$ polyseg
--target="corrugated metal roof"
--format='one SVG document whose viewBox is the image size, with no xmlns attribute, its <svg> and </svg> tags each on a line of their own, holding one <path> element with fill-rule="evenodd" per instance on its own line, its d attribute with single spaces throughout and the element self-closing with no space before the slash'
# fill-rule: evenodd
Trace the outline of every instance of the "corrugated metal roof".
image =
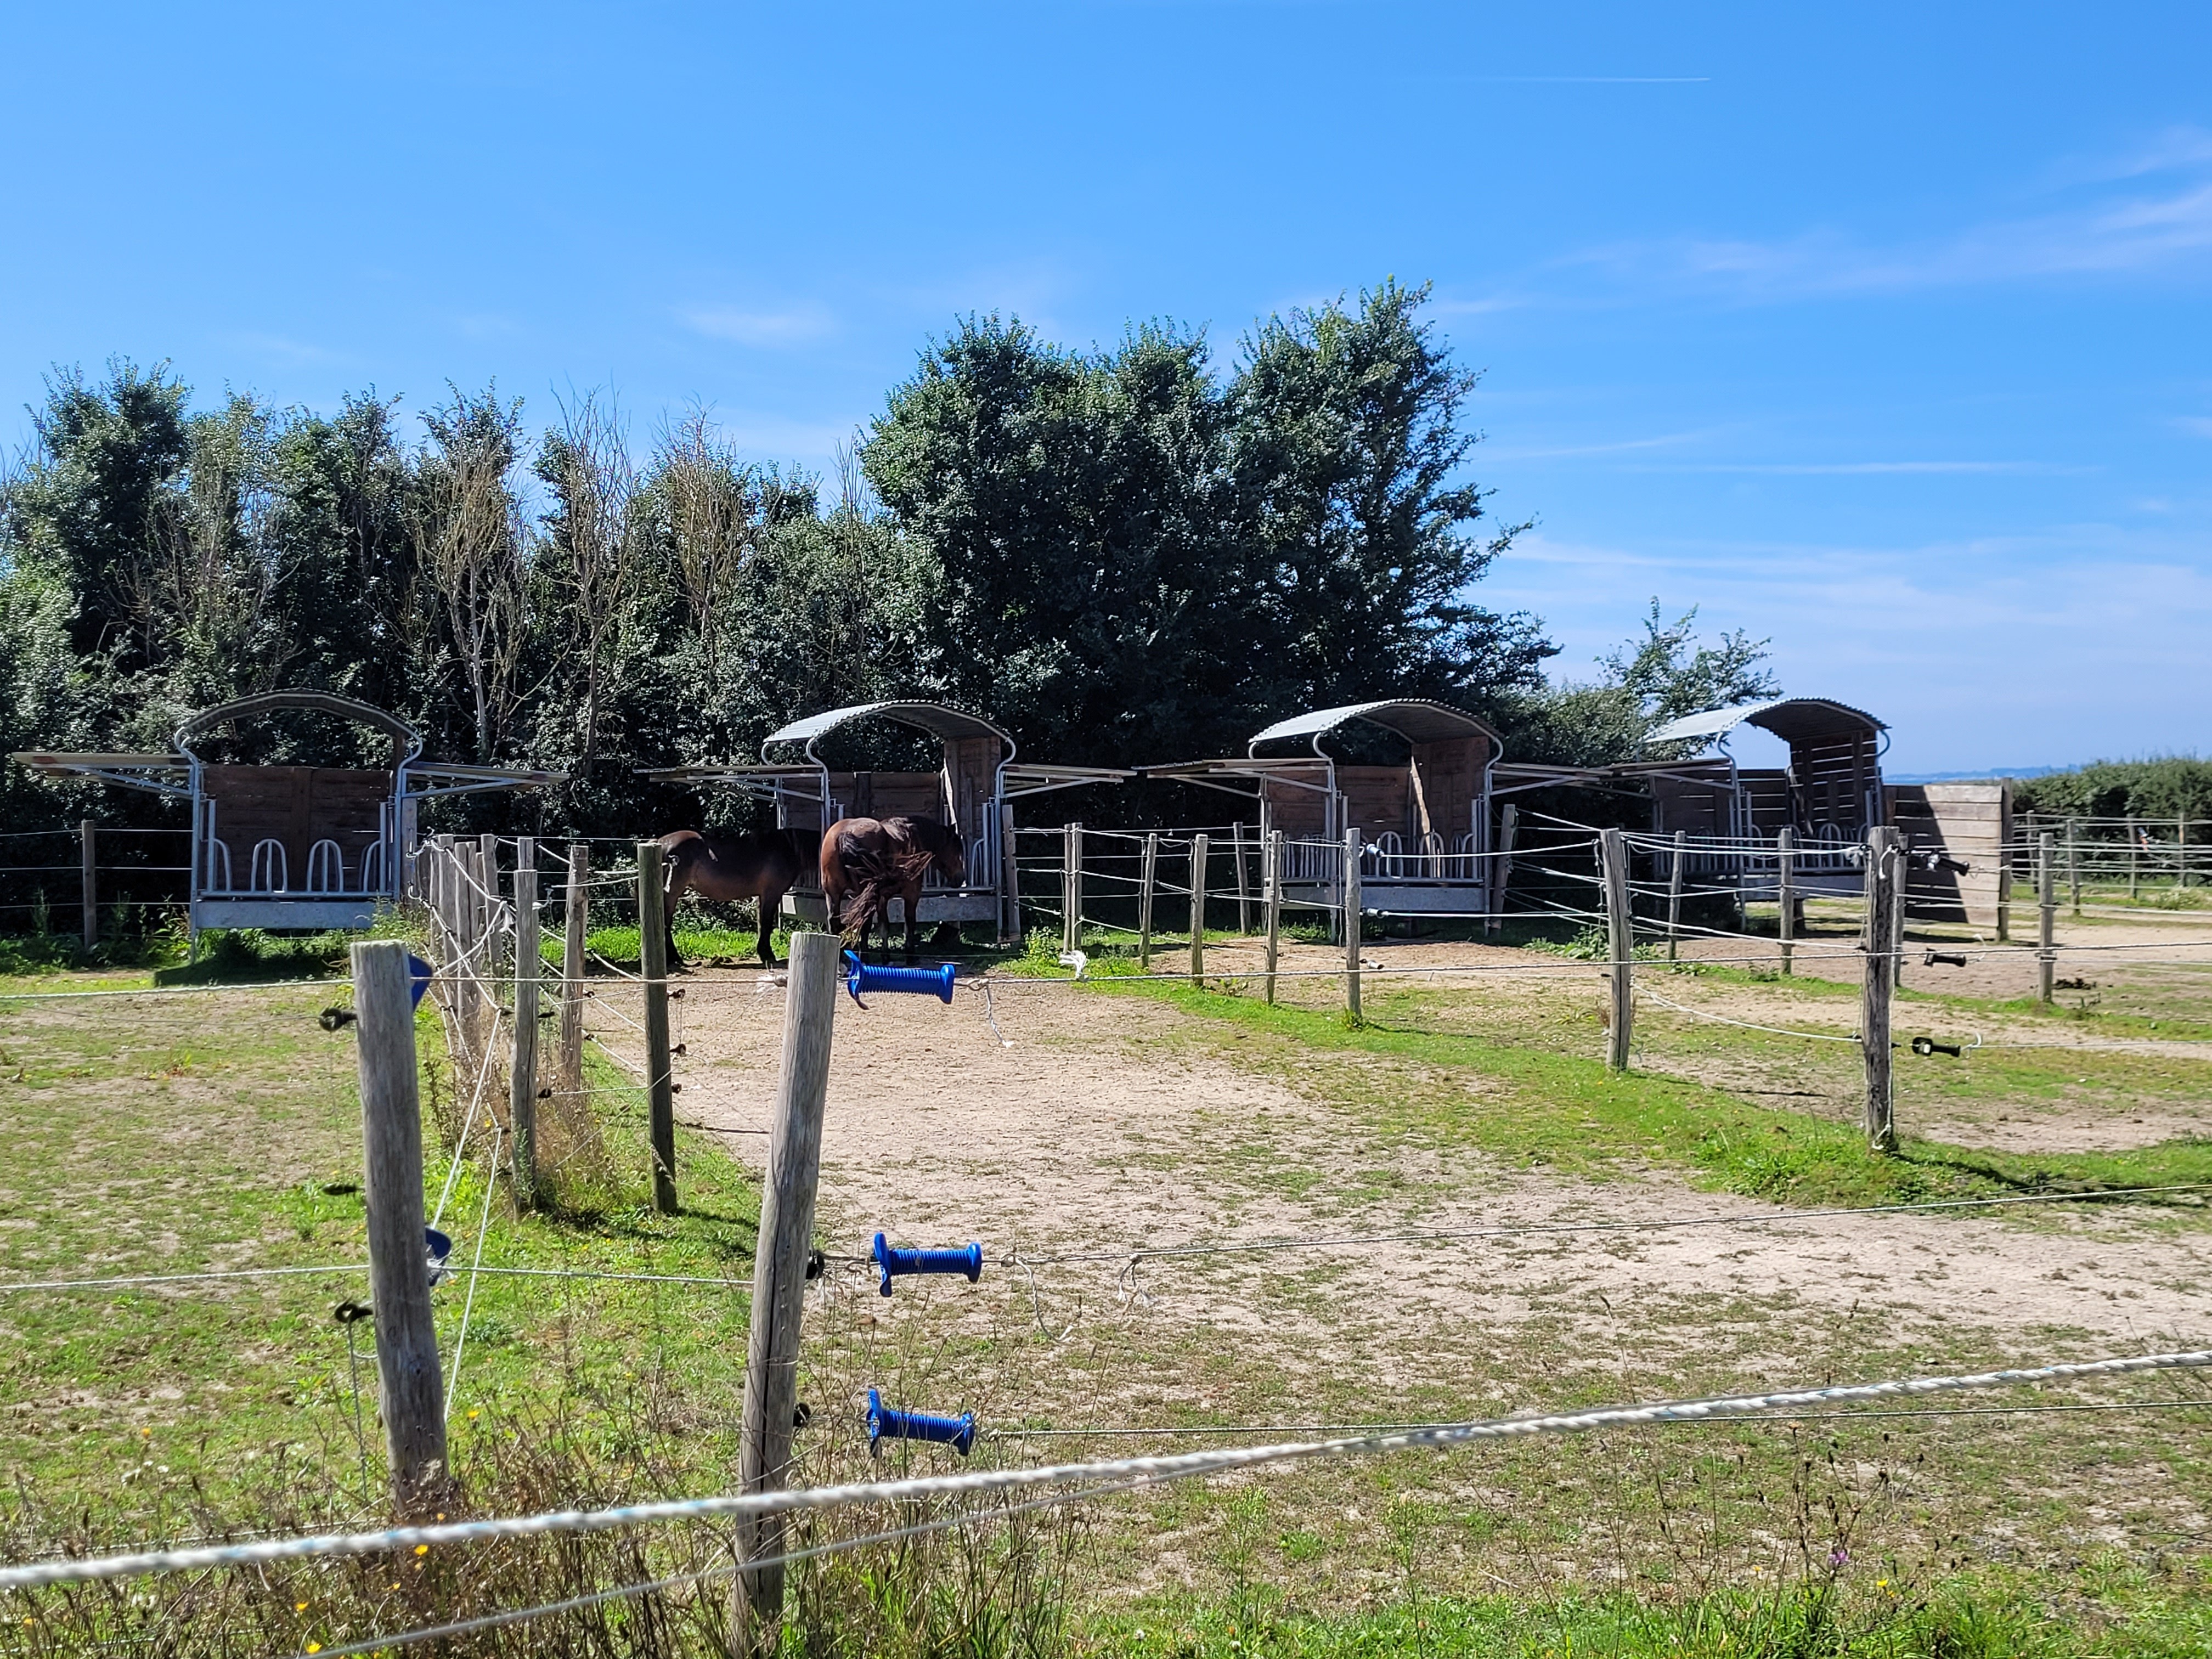
<svg viewBox="0 0 2212 1659">
<path fill-rule="evenodd" d="M 1743 722 L 1756 725 L 1789 740 L 1856 724 L 1872 732 L 1887 729 L 1883 722 L 1864 711 L 1826 699 L 1790 697 L 1702 712 L 1681 717 L 1650 733 L 1644 742 L 1653 744 L 1721 736 Z"/>
<path fill-rule="evenodd" d="M 1355 720 L 1363 720 L 1399 733 L 1413 742 L 1433 742 L 1455 737 L 1483 736 L 1498 744 L 1496 732 L 1479 718 L 1448 705 L 1421 700 L 1382 700 L 1311 712 L 1276 722 L 1251 738 L 1250 747 L 1283 738 L 1318 736 Z"/>
<path fill-rule="evenodd" d="M 824 711 L 791 722 L 763 740 L 763 755 L 771 744 L 808 742 L 848 723 L 872 717 L 890 719 L 951 740 L 992 737 L 1013 748 L 1010 735 L 987 720 L 948 706 L 931 702 L 885 701 Z"/>
</svg>

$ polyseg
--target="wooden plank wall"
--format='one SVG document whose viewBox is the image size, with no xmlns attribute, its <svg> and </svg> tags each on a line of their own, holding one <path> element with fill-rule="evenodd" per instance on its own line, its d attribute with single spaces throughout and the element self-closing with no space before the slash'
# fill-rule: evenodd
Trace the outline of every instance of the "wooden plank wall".
<svg viewBox="0 0 2212 1659">
<path fill-rule="evenodd" d="M 380 836 L 381 809 L 392 793 L 392 774 L 382 770 L 268 765 L 210 765 L 203 769 L 204 787 L 216 803 L 217 836 L 229 848 L 234 880 L 241 889 L 249 883 L 253 848 L 263 839 L 276 839 L 285 847 L 291 888 L 305 890 L 309 853 L 316 841 L 336 840 L 344 854 L 346 883 L 357 884 L 365 850 Z"/>
<path fill-rule="evenodd" d="M 1326 835 L 1326 805 L 1320 789 L 1303 786 L 1307 783 L 1318 784 L 1326 777 L 1324 769 L 1317 762 L 1309 773 L 1302 774 L 1299 785 L 1271 779 L 1262 782 L 1262 793 L 1268 804 L 1271 823 L 1291 839 L 1316 840 Z"/>
<path fill-rule="evenodd" d="M 1455 850 L 1460 838 L 1473 830 L 1475 800 L 1480 787 L 1482 757 L 1490 746 L 1486 739 L 1469 737 L 1413 745 L 1407 838 L 1410 845 L 1423 835 L 1434 834 L 1443 838 L 1447 852 Z"/>
<path fill-rule="evenodd" d="M 2002 890 L 2004 850 L 2012 838 L 2011 781 L 1996 780 L 1886 786 L 1885 795 L 1889 817 L 1912 850 L 1937 849 L 1972 866 L 1966 875 L 1911 868 L 1905 893 L 1910 919 L 1961 921 L 1978 927 L 1996 927 Z"/>
<path fill-rule="evenodd" d="M 1792 745 L 1792 768 L 1799 797 L 1799 830 L 1814 829 L 1832 823 L 1838 827 L 1846 840 L 1863 840 L 1866 832 L 1867 796 L 1877 775 L 1875 738 L 1873 734 L 1853 734 L 1800 742 Z"/>
<path fill-rule="evenodd" d="M 1738 775 L 1747 800 L 1752 832 L 1771 842 L 1782 827 L 1796 827 L 1795 805 L 1788 772 L 1780 769 L 1741 769 Z"/>
<path fill-rule="evenodd" d="M 882 817 L 902 815 L 942 820 L 944 810 L 942 779 L 939 773 L 874 770 L 829 774 L 829 784 L 833 799 L 842 804 L 846 817 Z M 827 827 L 812 822 L 819 810 L 811 799 L 791 802 L 790 817 L 793 825 L 817 830 Z"/>
<path fill-rule="evenodd" d="M 985 737 L 950 742 L 945 744 L 946 766 L 950 781 L 953 818 L 965 841 L 972 842 L 985 833 L 985 806 L 997 789 L 997 769 L 1004 750 L 996 738 Z"/>
<path fill-rule="evenodd" d="M 1383 833 L 1395 834 L 1406 842 L 1416 821 L 1413 814 L 1411 781 L 1408 766 L 1338 766 L 1338 787 L 1346 800 L 1346 824 L 1361 828 L 1364 839 L 1370 842 Z"/>
<path fill-rule="evenodd" d="M 1724 836 L 1729 833 L 1729 805 L 1732 792 L 1726 784 L 1710 785 L 1657 775 L 1650 780 L 1655 810 L 1654 832 L 1669 836 L 1682 830 L 1693 836 Z"/>
</svg>

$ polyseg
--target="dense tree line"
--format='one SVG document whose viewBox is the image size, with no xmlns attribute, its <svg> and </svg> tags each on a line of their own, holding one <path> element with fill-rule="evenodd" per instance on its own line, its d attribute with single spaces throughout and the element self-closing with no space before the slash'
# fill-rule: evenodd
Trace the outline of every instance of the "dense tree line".
<svg viewBox="0 0 2212 1659">
<path fill-rule="evenodd" d="M 883 696 L 936 697 L 992 714 L 1035 757 L 1104 764 L 1234 751 L 1259 724 L 1293 710 L 1399 694 L 1474 706 L 1514 730 L 1524 758 L 1612 759 L 1680 701 L 1761 690 L 1757 647 L 1737 637 L 1701 652 L 1659 620 L 1596 687 L 1549 688 L 1541 665 L 1554 651 L 1533 617 L 1486 611 L 1472 592 L 1515 532 L 1487 519 L 1462 416 L 1472 385 L 1419 313 L 1425 293 L 1388 283 L 1364 296 L 1255 326 L 1224 377 L 1198 334 L 1154 324 L 1091 354 L 1057 349 L 1016 321 L 970 317 L 928 348 L 830 481 L 735 454 L 702 412 L 667 422 L 641 446 L 610 397 L 562 403 L 533 441 L 519 402 L 453 388 L 408 431 L 397 400 L 362 393 L 330 416 L 272 407 L 245 392 L 200 410 L 172 374 L 118 362 L 97 382 L 70 370 L 51 379 L 30 453 L 0 484 L 0 732 L 6 747 L 161 749 L 187 713 L 274 686 L 321 686 L 394 710 L 424 730 L 434 757 L 558 768 L 574 779 L 547 820 L 576 830 L 640 826 L 639 766 L 753 757 L 765 732 L 796 714 Z M 56 796 L 10 768 L 0 804 L 15 822 L 53 822 Z"/>
</svg>

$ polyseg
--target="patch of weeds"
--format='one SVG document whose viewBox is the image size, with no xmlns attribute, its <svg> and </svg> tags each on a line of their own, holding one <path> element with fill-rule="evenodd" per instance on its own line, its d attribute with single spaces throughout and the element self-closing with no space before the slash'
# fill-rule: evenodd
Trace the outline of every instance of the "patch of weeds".
<svg viewBox="0 0 2212 1659">
<path fill-rule="evenodd" d="M 1573 960 L 1603 963 L 1611 960 L 1611 946 L 1608 933 L 1603 927 L 1586 926 L 1565 941 L 1545 938 L 1533 938 L 1524 941 L 1524 948 Z M 1635 960 L 1655 961 L 1664 959 L 1664 946 L 1650 943 L 1639 943 L 1632 947 L 1632 956 Z"/>
</svg>

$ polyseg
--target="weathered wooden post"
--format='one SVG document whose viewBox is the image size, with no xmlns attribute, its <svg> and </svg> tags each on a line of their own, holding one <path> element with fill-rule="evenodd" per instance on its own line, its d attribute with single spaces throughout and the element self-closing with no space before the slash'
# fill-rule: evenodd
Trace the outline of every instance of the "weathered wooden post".
<svg viewBox="0 0 2212 1659">
<path fill-rule="evenodd" d="M 1686 854 L 1686 831 L 1676 830 L 1670 860 L 1668 910 L 1668 957 L 1670 963 L 1677 960 Z"/>
<path fill-rule="evenodd" d="M 1358 825 L 1346 829 L 1344 845 L 1343 917 L 1346 969 L 1346 989 L 1347 1013 L 1355 1024 L 1363 1019 L 1360 953 L 1362 940 L 1363 902 L 1361 887 L 1362 834 Z"/>
<path fill-rule="evenodd" d="M 538 1193 L 538 1014 L 541 960 L 534 838 L 520 837 L 513 886 L 515 931 L 513 1048 L 510 1071 L 510 1118 L 513 1179 L 518 1208 L 533 1207 Z"/>
<path fill-rule="evenodd" d="M 1625 835 L 1616 827 L 1600 831 L 1603 896 L 1607 928 L 1609 1010 L 1607 1066 L 1617 1073 L 1628 1069 L 1631 1055 L 1633 1011 L 1632 969 L 1633 942 L 1632 916 L 1630 907 L 1628 857 Z"/>
<path fill-rule="evenodd" d="M 488 1047 L 496 1042 L 500 1006 L 494 987 L 493 964 L 503 945 L 510 941 L 501 939 L 503 927 L 498 901 L 500 881 L 500 838 L 495 833 L 483 833 L 478 838 L 479 860 L 477 876 L 481 887 L 477 897 L 480 910 L 480 936 L 484 941 L 476 964 L 483 1024 L 483 1041 Z"/>
<path fill-rule="evenodd" d="M 2185 813 L 2177 819 L 2177 885 L 2185 890 L 2190 885 L 2188 859 L 2188 837 L 2190 820 Z"/>
<path fill-rule="evenodd" d="M 2066 860 L 2070 897 L 2070 909 L 2074 919 L 2080 920 L 2081 914 L 2081 885 L 2077 833 L 2077 820 L 2070 815 L 2066 822 L 2065 840 Z"/>
<path fill-rule="evenodd" d="M 654 1209 L 672 1215 L 678 1210 L 675 1176 L 675 1151 L 665 911 L 662 848 L 658 840 L 637 843 L 641 975 L 644 983 L 644 1031 Z"/>
<path fill-rule="evenodd" d="M 426 1249 L 420 1113 L 413 1006 L 406 947 L 397 940 L 356 942 L 350 949 L 365 1154 L 364 1192 L 380 1414 L 386 1431 L 393 1502 L 403 1512 L 429 1509 L 445 1486 L 447 1455 L 441 1363 L 433 1319 Z"/>
<path fill-rule="evenodd" d="M 1210 851 L 1210 837 L 1202 832 L 1194 835 L 1190 863 L 1190 930 L 1189 974 L 1194 985 L 1202 984 L 1206 916 L 1206 893 Z"/>
<path fill-rule="evenodd" d="M 800 1331 L 815 1210 L 840 957 L 837 936 L 806 932 L 792 936 L 782 1057 L 760 1218 L 741 1423 L 741 1482 L 745 1492 L 778 1490 L 786 1480 L 795 1423 Z M 757 1625 L 777 1618 L 782 1604 L 784 1572 L 779 1565 L 740 1574 L 744 1611 Z M 782 1554 L 783 1517 L 771 1514 L 740 1521 L 740 1559 L 763 1561 Z"/>
<path fill-rule="evenodd" d="M 581 1087 L 584 1031 L 584 1001 L 590 855 L 587 843 L 573 842 L 568 848 L 565 895 L 562 968 L 562 994 L 558 1032 L 560 1087 L 573 1090 Z"/>
<path fill-rule="evenodd" d="M 1233 825 L 1233 856 L 1238 904 L 1238 930 L 1240 937 L 1249 938 L 1253 931 L 1246 856 L 1245 826 L 1241 821 Z"/>
<path fill-rule="evenodd" d="M 1276 975 L 1279 959 L 1284 836 L 1280 830 L 1270 830 L 1262 847 L 1262 873 L 1265 931 L 1265 997 L 1271 1006 L 1276 996 Z"/>
<path fill-rule="evenodd" d="M 1156 886 L 1159 839 L 1158 832 L 1146 832 L 1143 845 L 1139 897 L 1139 958 L 1140 968 L 1148 971 L 1151 963 L 1154 899 Z"/>
<path fill-rule="evenodd" d="M 2130 814 L 2125 820 L 2125 830 L 2129 851 L 2128 862 L 2128 895 L 2131 904 L 2139 897 L 2140 851 L 2139 834 L 2135 817 Z"/>
<path fill-rule="evenodd" d="M 1778 933 L 1781 956 L 1781 974 L 1792 975 L 1796 914 L 1794 872 L 1794 830 L 1786 826 L 1778 830 L 1777 836 L 1778 893 L 1779 902 Z"/>
<path fill-rule="evenodd" d="M 94 822 L 88 818 L 80 822 L 82 934 L 83 946 L 88 952 L 97 945 L 99 937 L 95 840 L 96 831 Z"/>
<path fill-rule="evenodd" d="M 1866 885 L 1869 919 L 1864 954 L 1861 1033 L 1865 1084 L 1864 1127 L 1870 1147 L 1878 1152 L 1894 1152 L 1896 1145 L 1892 1060 L 1891 1013 L 1898 954 L 1893 942 L 1898 932 L 1902 884 L 1895 830 L 1879 826 L 1869 831 Z"/>
<path fill-rule="evenodd" d="M 2046 1005 L 2053 1000 L 2055 964 L 2056 866 L 2054 836 L 2045 831 L 2038 836 L 2037 868 L 2039 906 L 2039 999 Z"/>
<path fill-rule="evenodd" d="M 1081 946 L 1083 828 L 1079 823 L 1069 823 L 1064 826 L 1062 867 L 1062 951 L 1073 952 Z"/>
<path fill-rule="evenodd" d="M 1497 855 L 1493 861 L 1494 874 L 1487 908 L 1491 913 L 1486 919 L 1485 932 L 1494 934 L 1500 931 L 1508 894 L 1517 829 L 1518 805 L 1509 803 L 1501 810 Z"/>
</svg>

